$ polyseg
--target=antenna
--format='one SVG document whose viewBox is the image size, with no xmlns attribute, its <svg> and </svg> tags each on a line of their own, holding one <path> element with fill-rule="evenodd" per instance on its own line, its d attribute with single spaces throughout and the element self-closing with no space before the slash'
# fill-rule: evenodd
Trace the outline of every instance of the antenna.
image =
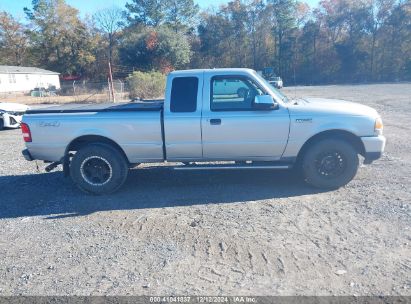
<svg viewBox="0 0 411 304">
<path fill-rule="evenodd" d="M 293 70 L 294 86 L 294 99 L 297 99 L 297 95 L 296 78 L 296 70 L 297 52 L 296 48 L 297 42 L 296 44 L 297 37 L 294 43 L 294 48 L 293 65 Z"/>
<path fill-rule="evenodd" d="M 295 61 L 294 64 L 293 70 L 294 76 L 294 99 L 297 99 L 297 91 L 296 76 L 296 72 Z"/>
</svg>

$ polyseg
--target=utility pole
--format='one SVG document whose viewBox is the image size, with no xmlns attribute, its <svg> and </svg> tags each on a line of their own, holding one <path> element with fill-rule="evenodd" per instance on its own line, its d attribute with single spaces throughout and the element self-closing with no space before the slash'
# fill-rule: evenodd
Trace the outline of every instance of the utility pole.
<svg viewBox="0 0 411 304">
<path fill-rule="evenodd" d="M 109 64 L 109 75 L 110 83 L 109 83 L 111 91 L 111 97 L 114 103 L 115 101 L 116 103 L 115 99 L 114 84 L 113 82 L 112 69 L 110 61 L 109 60 L 108 66 Z"/>
</svg>

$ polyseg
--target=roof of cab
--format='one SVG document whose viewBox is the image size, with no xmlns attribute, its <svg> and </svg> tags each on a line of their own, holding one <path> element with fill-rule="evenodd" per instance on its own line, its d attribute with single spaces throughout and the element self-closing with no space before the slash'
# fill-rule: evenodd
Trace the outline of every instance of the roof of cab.
<svg viewBox="0 0 411 304">
<path fill-rule="evenodd" d="M 211 72 L 214 73 L 224 73 L 243 72 L 250 73 L 255 72 L 254 70 L 246 68 L 216 68 L 212 69 L 197 69 L 183 70 L 179 70 L 171 72 L 170 75 L 181 74 L 194 74 Z"/>
</svg>

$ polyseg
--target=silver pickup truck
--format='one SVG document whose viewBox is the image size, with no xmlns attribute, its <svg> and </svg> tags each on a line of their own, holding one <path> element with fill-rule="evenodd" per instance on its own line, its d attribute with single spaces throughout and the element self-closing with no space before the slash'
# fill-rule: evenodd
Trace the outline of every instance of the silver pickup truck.
<svg viewBox="0 0 411 304">
<path fill-rule="evenodd" d="M 83 191 L 96 194 L 110 193 L 119 189 L 126 180 L 129 168 L 142 163 L 170 162 L 170 168 L 181 170 L 238 169 L 283 169 L 300 168 L 306 181 L 313 186 L 334 189 L 345 185 L 353 179 L 359 166 L 359 155 L 363 156 L 367 164 L 381 157 L 387 140 L 382 136 L 383 126 L 380 116 L 374 109 L 363 105 L 344 101 L 311 98 L 292 100 L 283 95 L 253 70 L 244 69 L 180 70 L 169 74 L 164 100 L 114 104 L 72 105 L 58 106 L 29 111 L 23 116 L 22 130 L 27 149 L 22 152 L 27 160 L 42 160 L 51 163 L 45 170 L 49 171 L 61 164 L 66 175 L 70 175 L 75 184 Z"/>
</svg>

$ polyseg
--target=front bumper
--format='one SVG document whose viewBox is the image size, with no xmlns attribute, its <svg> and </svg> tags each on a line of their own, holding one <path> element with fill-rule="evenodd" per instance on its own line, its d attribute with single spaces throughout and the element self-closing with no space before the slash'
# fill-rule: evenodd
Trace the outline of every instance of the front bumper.
<svg viewBox="0 0 411 304">
<path fill-rule="evenodd" d="M 27 161 L 33 161 L 34 159 L 31 155 L 28 149 L 26 149 L 22 151 L 22 154 Z"/>
<path fill-rule="evenodd" d="M 362 137 L 361 139 L 363 143 L 365 150 L 365 151 L 364 158 L 365 156 L 364 164 L 370 164 L 374 161 L 382 157 L 386 144 L 386 139 L 384 136 L 380 135 L 381 136 L 366 137 Z"/>
</svg>

